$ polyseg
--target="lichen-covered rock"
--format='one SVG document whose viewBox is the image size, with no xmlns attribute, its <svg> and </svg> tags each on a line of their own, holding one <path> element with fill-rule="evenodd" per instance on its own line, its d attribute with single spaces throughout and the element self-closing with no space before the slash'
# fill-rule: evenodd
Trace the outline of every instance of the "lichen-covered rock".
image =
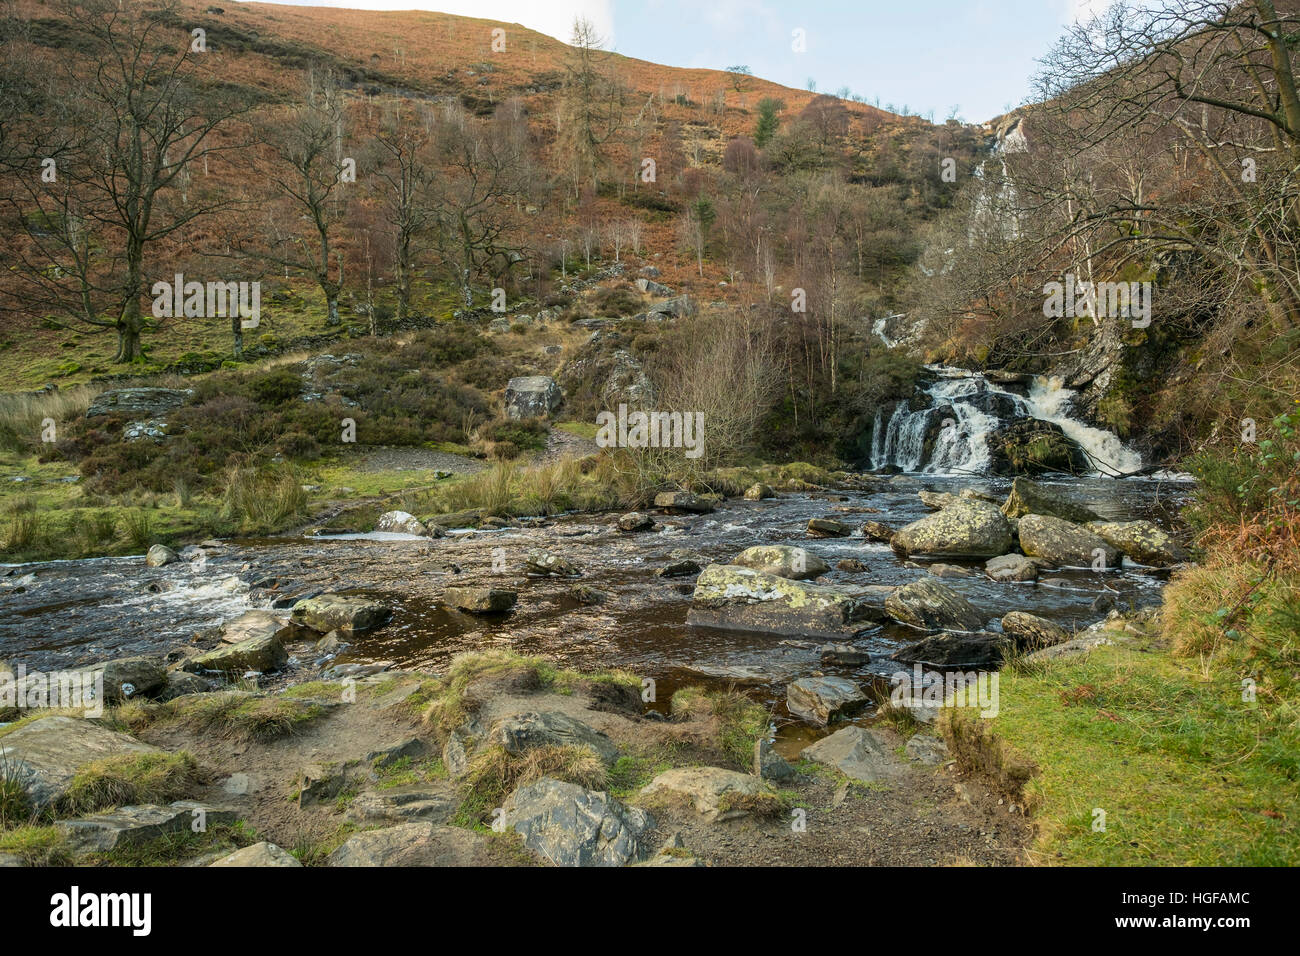
<svg viewBox="0 0 1300 956">
<path fill-rule="evenodd" d="M 986 572 L 991 579 L 1002 582 L 1024 582 L 1037 580 L 1038 574 L 1038 565 L 1033 559 L 1020 554 L 1007 554 L 988 560 L 985 565 Z"/>
<path fill-rule="evenodd" d="M 78 853 L 107 852 L 131 846 L 139 846 L 167 836 L 194 831 L 196 821 L 204 828 L 236 822 L 236 814 L 233 810 L 181 800 L 168 806 L 151 805 L 127 806 L 81 818 L 56 821 L 55 825 L 63 831 L 67 843 Z"/>
<path fill-rule="evenodd" d="M 85 414 L 87 418 L 112 414 L 136 417 L 163 417 L 165 413 L 182 405 L 193 394 L 191 389 L 182 390 L 157 387 L 140 387 L 109 390 L 98 395 L 89 405 Z"/>
<path fill-rule="evenodd" d="M 959 593 L 927 576 L 896 589 L 885 600 L 885 611 L 898 622 L 928 630 L 953 630 L 974 631 L 983 626 L 985 617 Z"/>
<path fill-rule="evenodd" d="M 654 500 L 655 507 L 675 512 L 688 513 L 708 513 L 715 510 L 713 504 L 706 500 L 688 492 L 676 491 L 658 493 Z"/>
<path fill-rule="evenodd" d="M 851 535 L 852 529 L 849 525 L 833 519 L 825 518 L 813 518 L 808 521 L 806 530 L 811 537 L 847 537 Z"/>
<path fill-rule="evenodd" d="M 754 807 L 765 801 L 775 804 L 775 792 L 761 777 L 718 767 L 679 767 L 659 774 L 640 791 L 644 797 L 662 796 L 673 797 L 689 802 L 697 812 L 710 822 L 718 822 L 748 815 Z"/>
<path fill-rule="evenodd" d="M 160 567 L 180 561 L 179 557 L 173 549 L 161 544 L 154 544 L 148 549 L 145 562 L 147 567 Z"/>
<path fill-rule="evenodd" d="M 697 579 L 687 623 L 725 629 L 748 630 L 794 636 L 821 637 L 832 639 L 848 637 L 884 619 L 883 611 L 851 591 L 836 587 L 811 584 L 732 565 L 709 565 Z"/>
<path fill-rule="evenodd" d="M 819 726 L 826 726 L 833 717 L 864 705 L 868 700 L 867 696 L 857 684 L 847 679 L 836 677 L 805 677 L 788 684 L 786 706 L 789 711 L 809 723 Z"/>
<path fill-rule="evenodd" d="M 396 510 L 383 513 L 377 520 L 375 530 L 381 532 L 413 535 L 423 537 L 429 536 L 429 529 L 416 516 L 404 511 Z"/>
<path fill-rule="evenodd" d="M 287 652 L 277 636 L 254 637 L 236 644 L 223 644 L 212 650 L 186 661 L 182 668 L 193 673 L 210 672 L 222 672 L 228 674 L 240 674 L 250 671 L 265 672 L 278 670 L 288 662 Z"/>
<path fill-rule="evenodd" d="M 541 550 L 533 550 L 528 553 L 525 560 L 527 573 L 547 576 L 574 577 L 582 575 L 582 569 L 574 562 L 554 553 Z"/>
<path fill-rule="evenodd" d="M 384 829 L 365 831 L 352 836 L 327 858 L 327 865 L 335 867 L 484 866 L 491 862 L 489 837 L 467 829 L 417 821 Z"/>
<path fill-rule="evenodd" d="M 1106 568 L 1119 567 L 1119 552 L 1096 533 L 1088 528 L 1054 517 L 1029 513 L 1021 518 L 1019 524 L 1019 537 L 1021 548 L 1026 555 L 1041 559 L 1056 567 L 1094 567 L 1099 557 Z"/>
<path fill-rule="evenodd" d="M 507 715 L 496 721 L 489 731 L 488 739 L 501 745 L 507 753 L 521 754 L 530 749 L 542 746 L 562 746 L 587 747 L 599 755 L 604 762 L 613 763 L 619 756 L 618 746 L 604 734 L 599 732 L 582 722 L 559 712 L 530 712 Z"/>
<path fill-rule="evenodd" d="M 1086 474 L 1092 470 L 1091 463 L 1078 444 L 1063 433 L 1061 426 L 1042 420 L 1021 418 L 998 428 L 986 435 L 986 443 L 990 453 L 992 473 L 998 475 L 1035 475 L 1047 472 L 1059 472 L 1071 474 Z"/>
<path fill-rule="evenodd" d="M 803 548 L 779 545 L 749 547 L 732 559 L 732 565 L 751 568 L 769 574 L 796 580 L 803 580 L 817 577 L 829 571 L 829 566 L 819 557 Z"/>
<path fill-rule="evenodd" d="M 629 533 L 652 530 L 655 524 L 651 517 L 639 512 L 630 512 L 619 517 L 617 524 L 620 531 Z"/>
<path fill-rule="evenodd" d="M 236 851 L 209 864 L 212 867 L 302 867 L 301 863 L 293 856 L 274 844 L 263 841 Z"/>
<path fill-rule="evenodd" d="M 1087 507 L 1074 501 L 1066 494 L 1048 486 L 1036 483 L 1027 478 L 1016 477 L 1009 494 L 1001 509 L 1007 517 L 1018 518 L 1028 514 L 1036 514 L 1052 516 L 1074 523 L 1084 523 L 1098 519 L 1096 513 Z"/>
<path fill-rule="evenodd" d="M 902 556 L 923 555 L 938 557 L 993 557 L 1010 551 L 1014 543 L 1011 526 L 997 507 L 987 502 L 956 498 L 941 510 L 899 529 L 889 542 L 894 551 Z"/>
<path fill-rule="evenodd" d="M 39 718 L 0 737 L 0 765 L 4 765 L 6 778 L 22 789 L 31 809 L 42 810 L 61 799 L 79 770 L 93 761 L 126 755 L 163 755 L 163 750 L 86 720 L 65 716 L 51 716 Z"/>
<path fill-rule="evenodd" d="M 363 597 L 332 594 L 323 594 L 296 602 L 291 613 L 291 620 L 296 624 L 302 625 L 324 634 L 331 631 L 358 632 L 371 630 L 387 622 L 392 613 L 391 608 L 379 601 Z"/>
<path fill-rule="evenodd" d="M 893 537 L 896 532 L 887 525 L 877 521 L 869 521 L 863 524 L 861 531 L 863 538 L 869 541 L 887 543 L 891 542 Z"/>
<path fill-rule="evenodd" d="M 775 498 L 777 493 L 768 485 L 760 482 L 752 485 L 745 491 L 744 496 L 745 500 L 756 501 Z"/>
<path fill-rule="evenodd" d="M 1189 555 L 1173 536 L 1152 522 L 1145 519 L 1125 522 L 1089 522 L 1088 527 L 1106 542 L 1140 564 L 1158 567 L 1163 567 L 1187 561 Z"/>
<path fill-rule="evenodd" d="M 504 803 L 504 826 L 521 834 L 526 847 L 544 860 L 558 866 L 621 866 L 646 858 L 651 851 L 650 835 L 654 826 L 653 817 L 643 809 L 626 806 L 606 793 L 587 790 L 577 785 L 544 777 L 534 783 L 517 788 Z"/>
<path fill-rule="evenodd" d="M 1016 611 L 1009 613 L 1002 618 L 1001 624 L 1003 633 L 1011 637 L 1020 648 L 1031 650 L 1066 642 L 1071 637 L 1064 629 L 1050 621 L 1029 613 Z"/>
</svg>

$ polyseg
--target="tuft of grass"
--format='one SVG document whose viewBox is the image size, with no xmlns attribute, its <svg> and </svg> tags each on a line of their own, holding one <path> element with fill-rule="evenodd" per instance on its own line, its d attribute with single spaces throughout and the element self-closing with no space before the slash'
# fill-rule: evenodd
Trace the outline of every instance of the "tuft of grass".
<svg viewBox="0 0 1300 956">
<path fill-rule="evenodd" d="M 148 803 L 163 804 L 186 797 L 201 780 L 197 762 L 187 751 L 172 753 L 124 754 L 95 761 L 79 769 L 59 804 L 59 812 L 68 815 L 78 815 L 110 807 Z"/>
<path fill-rule="evenodd" d="M 242 820 L 231 824 L 214 825 L 199 833 L 188 830 L 166 834 L 142 843 L 130 843 L 107 852 L 91 854 L 86 858 L 85 863 L 112 866 L 175 866 L 212 852 L 229 853 L 260 841 L 257 833 Z"/>
<path fill-rule="evenodd" d="M 66 840 L 66 834 L 58 827 L 51 825 L 26 825 L 0 831 L 0 853 L 16 855 L 26 866 L 37 867 L 68 866 L 73 862 L 73 853 Z"/>
<path fill-rule="evenodd" d="M 714 737 L 718 750 L 738 769 L 748 770 L 752 765 L 755 744 L 759 738 L 768 732 L 770 715 L 766 709 L 751 700 L 742 692 L 733 688 L 722 690 L 691 686 L 677 690 L 670 701 L 671 714 L 677 718 L 687 720 L 712 720 L 716 722 Z"/>
<path fill-rule="evenodd" d="M 237 690 L 205 694 L 187 695 L 162 706 L 161 717 L 184 724 L 195 733 L 209 734 L 246 742 L 270 740 L 295 733 L 302 725 L 319 717 L 325 711 L 319 704 L 282 697 L 264 697 Z"/>
<path fill-rule="evenodd" d="M 492 810 L 502 806 L 507 796 L 518 787 L 548 777 L 595 790 L 604 790 L 607 784 L 607 770 L 600 757 L 593 749 L 583 746 L 542 746 L 529 749 L 519 754 L 511 754 L 498 744 L 479 750 L 471 761 L 463 782 L 466 794 L 452 822 L 459 826 L 478 827 L 488 823 Z"/>
</svg>

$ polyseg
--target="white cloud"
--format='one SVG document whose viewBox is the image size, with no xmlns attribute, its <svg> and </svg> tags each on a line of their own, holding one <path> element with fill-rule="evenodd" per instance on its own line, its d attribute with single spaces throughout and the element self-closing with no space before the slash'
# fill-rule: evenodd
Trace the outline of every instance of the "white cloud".
<svg viewBox="0 0 1300 956">
<path fill-rule="evenodd" d="M 574 19 L 581 16 L 589 20 L 610 47 L 615 43 L 612 0 L 424 0 L 295 0 L 270 0 L 298 5 L 321 6 L 371 10 L 404 10 L 419 9 L 499 21 L 503 23 L 516 23 L 566 42 L 571 38 Z"/>
</svg>

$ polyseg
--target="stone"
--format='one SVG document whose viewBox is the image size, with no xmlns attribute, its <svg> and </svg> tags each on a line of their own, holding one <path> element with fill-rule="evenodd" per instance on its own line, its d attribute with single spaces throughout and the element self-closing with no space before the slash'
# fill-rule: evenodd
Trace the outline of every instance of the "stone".
<svg viewBox="0 0 1300 956">
<path fill-rule="evenodd" d="M 168 671 L 166 685 L 157 695 L 157 700 L 165 702 L 185 695 L 210 692 L 218 686 L 212 681 L 199 675 L 180 670 Z"/>
<path fill-rule="evenodd" d="M 515 606 L 518 594 L 512 590 L 481 587 L 449 587 L 444 591 L 443 602 L 448 606 L 464 612 L 479 614 L 497 614 L 506 612 Z"/>
<path fill-rule="evenodd" d="M 154 544 L 148 549 L 145 562 L 147 567 L 160 567 L 180 561 L 179 557 L 173 549 L 161 544 Z"/>
<path fill-rule="evenodd" d="M 864 523 L 861 529 L 862 536 L 868 541 L 890 543 L 896 531 L 887 525 L 877 521 L 869 521 Z"/>
<path fill-rule="evenodd" d="M 768 485 L 761 482 L 757 482 L 750 486 L 745 492 L 743 496 L 745 500 L 754 501 L 758 501 L 777 497 L 775 491 Z"/>
<path fill-rule="evenodd" d="M 183 669 L 192 673 L 211 672 L 220 672 L 228 674 L 241 674 L 249 671 L 266 672 L 281 669 L 288 661 L 288 655 L 281 641 L 275 636 L 252 638 L 236 644 L 223 644 L 212 650 L 187 660 L 183 665 Z"/>
<path fill-rule="evenodd" d="M 437 825 L 429 822 L 413 822 L 382 829 L 365 831 L 352 836 L 327 858 L 326 865 L 334 867 L 399 867 L 422 866 L 455 867 L 488 865 L 491 861 L 489 837 L 464 828 Z"/>
<path fill-rule="evenodd" d="M 754 758 L 752 772 L 763 779 L 780 781 L 791 779 L 795 774 L 794 768 L 776 751 L 768 737 L 764 736 L 755 741 Z"/>
<path fill-rule="evenodd" d="M 836 565 L 837 569 L 842 571 L 858 573 L 869 571 L 868 566 L 855 559 L 841 559 Z"/>
<path fill-rule="evenodd" d="M 375 530 L 381 532 L 405 534 L 423 537 L 429 536 L 429 529 L 415 516 L 405 511 L 395 510 L 381 514 L 376 523 Z"/>
<path fill-rule="evenodd" d="M 639 512 L 630 512 L 619 517 L 617 524 L 620 531 L 627 533 L 652 530 L 655 523 L 651 517 Z"/>
<path fill-rule="evenodd" d="M 1188 554 L 1178 541 L 1170 534 L 1152 522 L 1145 519 L 1125 522 L 1089 522 L 1087 526 L 1110 546 L 1120 551 L 1137 563 L 1157 567 L 1164 567 L 1188 561 Z"/>
<path fill-rule="evenodd" d="M 1023 555 L 1011 553 L 993 558 L 986 562 L 985 567 L 986 572 L 992 580 L 1002 582 L 1027 582 L 1036 580 L 1038 576 L 1038 565 L 1036 561 Z"/>
<path fill-rule="evenodd" d="M 674 512 L 685 513 L 709 513 L 715 510 L 712 503 L 689 492 L 675 491 L 657 493 L 654 500 L 654 507 Z"/>
<path fill-rule="evenodd" d="M 512 420 L 547 418 L 560 408 L 563 402 L 563 393 L 557 382 L 551 377 L 537 375 L 510 378 L 505 391 L 505 416 Z"/>
<path fill-rule="evenodd" d="M 127 806 L 81 818 L 56 821 L 55 825 L 63 830 L 68 844 L 78 853 L 107 852 L 120 848 L 145 844 L 162 837 L 191 831 L 196 820 L 202 820 L 207 827 L 234 823 L 237 815 L 233 810 L 184 801 L 167 806 L 151 805 Z"/>
<path fill-rule="evenodd" d="M 857 666 L 869 663 L 871 656 L 868 651 L 862 650 L 848 644 L 836 643 L 829 643 L 818 648 L 821 662 L 838 665 Z"/>
<path fill-rule="evenodd" d="M 643 293 L 654 296 L 665 297 L 673 296 L 672 290 L 668 287 L 652 280 L 651 278 L 645 277 L 640 277 L 635 280 L 636 287 Z"/>
<path fill-rule="evenodd" d="M 1093 633 L 1058 644 L 1042 648 L 1024 655 L 1023 660 L 1030 661 L 1052 660 L 1082 655 L 1096 648 L 1113 644 L 1112 640 L 1100 634 Z"/>
<path fill-rule="evenodd" d="M 925 506 L 933 510 L 940 510 L 960 500 L 956 495 L 949 493 L 944 493 L 922 490 L 916 494 Z"/>
<path fill-rule="evenodd" d="M 108 390 L 96 396 L 89 405 L 85 414 L 87 418 L 113 414 L 136 417 L 156 418 L 184 404 L 193 393 L 190 389 L 181 390 L 155 387 L 139 387 Z"/>
<path fill-rule="evenodd" d="M 1021 418 L 1003 425 L 987 434 L 985 440 L 991 457 L 990 470 L 994 475 L 1037 475 L 1046 472 L 1060 472 L 1079 475 L 1092 471 L 1092 464 L 1079 445 L 1065 434 L 1060 426 L 1054 423 L 1032 418 Z"/>
<path fill-rule="evenodd" d="M 942 632 L 901 648 L 891 655 L 892 660 L 948 668 L 994 669 L 1002 663 L 1008 642 L 1007 636 L 988 632 L 968 633 Z"/>
<path fill-rule="evenodd" d="M 746 630 L 792 636 L 833 639 L 846 638 L 884 620 L 883 611 L 856 594 L 841 588 L 798 581 L 732 565 L 709 565 L 697 579 L 687 620 L 688 624 L 735 630 Z"/>
<path fill-rule="evenodd" d="M 582 570 L 576 563 L 551 552 L 539 550 L 529 551 L 525 560 L 526 572 L 546 576 L 576 577 L 582 575 Z"/>
<path fill-rule="evenodd" d="M 1012 638 L 1018 647 L 1030 650 L 1067 642 L 1070 638 L 1069 633 L 1049 620 L 1024 612 L 1009 612 L 1001 621 L 1003 633 Z"/>
<path fill-rule="evenodd" d="M 671 563 L 660 568 L 656 572 L 657 576 L 667 578 L 692 576 L 700 573 L 701 567 L 695 560 L 683 559 Z"/>
<path fill-rule="evenodd" d="M 79 672 L 88 677 L 102 673 L 104 702 L 117 703 L 130 698 L 154 698 L 167 687 L 168 675 L 161 659 L 143 656 L 136 656 L 111 660 L 96 664 Z"/>
<path fill-rule="evenodd" d="M 1093 568 L 1096 557 L 1102 557 L 1106 568 L 1119 567 L 1119 552 L 1089 528 L 1053 517 L 1029 513 L 1020 519 L 1019 534 L 1021 548 L 1027 556 L 1039 558 L 1055 567 Z"/>
<path fill-rule="evenodd" d="M 1005 516 L 992 504 L 978 500 L 954 499 L 952 503 L 935 513 L 903 527 L 894 534 L 890 542 L 892 550 L 905 557 L 920 555 L 940 557 L 988 558 L 1011 551 L 1014 542 L 1011 528 Z"/>
<path fill-rule="evenodd" d="M 603 604 L 609 601 L 611 596 L 608 592 L 583 584 L 576 584 L 568 590 L 568 595 L 580 604 L 587 606 L 594 606 Z"/>
<path fill-rule="evenodd" d="M 907 756 L 913 761 L 928 766 L 936 766 L 947 761 L 949 754 L 947 746 L 941 739 L 931 736 L 919 734 L 914 734 L 905 744 L 904 749 Z"/>
<path fill-rule="evenodd" d="M 1048 515 L 1073 523 L 1084 523 L 1096 520 L 1098 516 L 1090 509 L 1073 501 L 1068 495 L 1048 486 L 1034 482 L 1024 477 L 1016 477 L 1013 482 L 1009 495 L 1001 509 L 1006 516 L 1017 518 L 1030 514 Z"/>
<path fill-rule="evenodd" d="M 468 742 L 467 737 L 458 731 L 452 731 L 449 735 L 442 752 L 443 762 L 448 772 L 449 777 L 454 780 L 459 779 L 467 773 L 469 765 Z"/>
<path fill-rule="evenodd" d="M 802 548 L 782 545 L 749 547 L 731 559 L 731 565 L 751 568 L 760 572 L 793 580 L 803 580 L 815 578 L 828 572 L 830 567 L 818 556 Z"/>
<path fill-rule="evenodd" d="M 371 630 L 385 624 L 392 615 L 392 609 L 379 601 L 363 597 L 326 593 L 297 602 L 292 609 L 291 618 L 293 622 L 324 634 L 333 631 L 353 633 Z"/>
<path fill-rule="evenodd" d="M 775 791 L 758 776 L 718 767 L 679 767 L 662 772 L 641 790 L 642 797 L 665 796 L 686 801 L 709 822 L 718 822 L 747 816 L 755 807 L 764 804 L 775 805 Z"/>
<path fill-rule="evenodd" d="M 127 755 L 162 755 L 164 751 L 86 720 L 65 716 L 50 716 L 36 719 L 0 737 L 0 765 L 5 766 L 5 777 L 22 789 L 31 808 L 40 811 L 61 800 L 79 770 L 90 762 Z"/>
<path fill-rule="evenodd" d="M 450 822 L 460 806 L 461 798 L 451 781 L 436 781 L 430 784 L 421 782 L 365 791 L 353 798 L 344 815 L 346 820 L 360 824 L 389 823 L 413 821 L 423 821 L 441 824 Z"/>
<path fill-rule="evenodd" d="M 287 622 L 265 610 L 250 610 L 236 618 L 223 623 L 221 627 L 220 639 L 223 644 L 238 644 L 252 639 L 275 638 L 282 640 L 287 636 L 289 629 Z"/>
<path fill-rule="evenodd" d="M 604 734 L 579 721 L 560 712 L 524 712 L 500 718 L 492 726 L 489 732 L 489 740 L 501 744 L 508 753 L 517 755 L 539 746 L 564 746 L 587 747 L 596 752 L 606 764 L 612 764 L 619 756 L 618 746 Z"/>
<path fill-rule="evenodd" d="M 504 808 L 504 825 L 521 835 L 526 847 L 541 858 L 559 866 L 621 866 L 647 858 L 651 851 L 650 834 L 654 827 L 653 816 L 639 808 L 626 806 L 606 793 L 588 790 L 577 785 L 549 778 L 517 788 L 507 799 Z"/>
<path fill-rule="evenodd" d="M 885 611 L 897 621 L 925 630 L 941 629 L 975 631 L 984 625 L 984 616 L 958 593 L 927 576 L 895 590 L 885 599 Z"/>
<path fill-rule="evenodd" d="M 835 768 L 851 779 L 869 782 L 881 782 L 892 776 L 888 754 L 884 744 L 870 732 L 857 726 L 847 726 L 805 748 L 800 753 L 801 758 Z"/>
<path fill-rule="evenodd" d="M 857 684 L 844 678 L 834 677 L 805 677 L 788 684 L 786 706 L 791 713 L 816 726 L 826 726 L 833 717 L 846 713 L 867 703 L 868 697 Z"/>
<path fill-rule="evenodd" d="M 935 563 L 926 566 L 926 571 L 933 576 L 941 578 L 948 577 L 969 577 L 972 573 L 968 568 L 944 563 Z"/>
<path fill-rule="evenodd" d="M 301 863 L 293 856 L 274 844 L 263 841 L 236 851 L 208 865 L 214 867 L 302 867 Z"/>
<path fill-rule="evenodd" d="M 690 316 L 696 314 L 696 305 L 694 299 L 688 295 L 680 295 L 654 304 L 647 310 L 647 317 L 651 320 L 658 320 L 668 316 L 677 317 Z"/>
<path fill-rule="evenodd" d="M 847 537 L 851 535 L 852 529 L 849 525 L 833 519 L 825 518 L 813 518 L 808 521 L 806 529 L 809 536 L 821 538 L 830 537 Z"/>
</svg>

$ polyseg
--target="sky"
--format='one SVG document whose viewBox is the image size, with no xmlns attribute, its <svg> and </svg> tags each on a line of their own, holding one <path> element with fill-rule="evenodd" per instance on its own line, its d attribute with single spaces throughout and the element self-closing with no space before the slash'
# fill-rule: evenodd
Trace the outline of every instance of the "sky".
<svg viewBox="0 0 1300 956">
<path fill-rule="evenodd" d="M 424 9 L 517 23 L 567 42 L 575 16 L 585 16 L 605 39 L 607 47 L 628 56 L 672 66 L 722 69 L 745 64 L 757 76 L 796 88 L 806 88 L 811 78 L 819 92 L 836 93 L 845 87 L 869 101 L 942 120 L 955 110 L 965 121 L 985 121 L 1031 98 L 1037 63 L 1069 23 L 1107 6 L 1106 0 L 747 0 L 301 0 L 305 5 L 384 10 Z M 794 50 L 796 30 L 803 30 L 804 51 Z"/>
</svg>

